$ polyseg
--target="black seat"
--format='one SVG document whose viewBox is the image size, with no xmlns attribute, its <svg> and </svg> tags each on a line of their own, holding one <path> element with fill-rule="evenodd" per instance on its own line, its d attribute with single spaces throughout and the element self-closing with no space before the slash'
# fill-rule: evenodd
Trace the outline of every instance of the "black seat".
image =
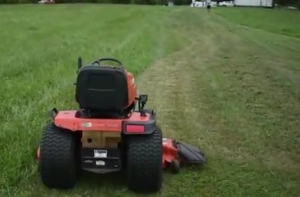
<svg viewBox="0 0 300 197">
<path fill-rule="evenodd" d="M 106 112 L 104 111 L 110 112 L 119 111 L 124 109 L 128 103 L 128 97 L 127 76 L 124 70 L 119 68 L 115 68 L 106 66 L 84 66 L 79 70 L 77 78 L 76 87 L 76 101 L 78 102 L 80 109 L 95 111 Z"/>
</svg>

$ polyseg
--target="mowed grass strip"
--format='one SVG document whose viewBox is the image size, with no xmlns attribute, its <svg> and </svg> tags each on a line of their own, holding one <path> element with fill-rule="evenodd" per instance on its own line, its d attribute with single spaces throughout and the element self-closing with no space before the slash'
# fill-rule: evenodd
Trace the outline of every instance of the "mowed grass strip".
<svg viewBox="0 0 300 197">
<path fill-rule="evenodd" d="M 172 137 L 201 147 L 208 156 L 208 164 L 203 168 L 183 169 L 181 173 L 175 176 L 165 173 L 163 192 L 152 196 L 266 196 L 275 197 L 298 196 L 299 192 L 298 186 L 300 182 L 299 167 L 299 98 L 300 94 L 299 83 L 299 40 L 291 35 L 287 36 L 273 30 L 268 20 L 263 26 L 269 31 L 257 29 L 257 23 L 261 23 L 261 19 L 249 14 L 244 20 L 252 21 L 253 26 L 244 27 L 237 21 L 233 21 L 221 16 L 233 14 L 239 19 L 247 12 L 260 12 L 266 19 L 270 15 L 285 18 L 283 23 L 278 22 L 278 29 L 287 26 L 296 36 L 298 26 L 291 22 L 290 14 L 283 15 L 276 10 L 234 9 L 214 9 L 208 14 L 205 9 L 144 7 L 138 6 L 63 5 L 54 7 L 14 6 L 1 7 L 9 22 L 26 19 L 8 11 L 15 8 L 29 21 L 34 17 L 42 21 L 40 16 L 45 14 L 44 22 L 49 21 L 50 15 L 56 23 L 52 22 L 52 31 L 61 28 L 60 33 L 47 38 L 40 35 L 40 39 L 58 49 L 47 55 L 42 52 L 26 60 L 29 62 L 35 59 L 36 63 L 23 65 L 20 58 L 19 65 L 6 63 L 5 67 L 1 67 L 1 73 L 12 73 L 11 82 L 4 83 L 6 99 L 7 118 L 2 123 L 6 129 L 1 134 L 1 141 L 7 141 L 0 146 L 4 155 L 0 165 L 5 167 L 2 191 L 4 196 L 141 196 L 127 191 L 126 185 L 120 176 L 84 176 L 74 190 L 65 192 L 45 189 L 39 180 L 34 160 L 34 152 L 40 136 L 41 128 L 46 120 L 45 112 L 54 105 L 62 109 L 76 107 L 73 97 L 77 53 L 86 54 L 88 60 L 104 55 L 115 56 L 124 61 L 128 68 L 139 76 L 137 82 L 141 92 L 149 94 L 149 107 L 156 109 L 158 114 L 158 121 L 162 128 L 166 137 Z M 8 51 L 6 56 L 1 61 L 8 62 L 17 57 Z M 7 97 L 17 84 L 20 90 L 15 97 Z M 24 107 L 28 112 L 23 114 L 13 110 L 13 106 Z M 71 40 L 68 47 L 52 43 Z M 124 28 L 116 30 L 109 21 L 113 21 Z M 27 79 L 19 67 L 21 66 L 32 77 Z M 40 78 L 40 83 L 30 83 L 36 75 Z M 40 70 L 30 71 L 31 65 L 40 66 Z M 84 13 L 80 19 L 70 20 L 79 13 Z M 19 95 L 23 92 L 27 92 L 28 98 Z M 78 30 L 78 20 L 84 28 Z M 97 42 L 95 38 L 107 38 L 102 41 Z M 139 16 L 139 19 L 130 19 L 132 15 Z M 39 63 L 44 58 L 49 64 Z M 10 36 L 17 35 L 19 31 L 14 31 Z M 23 33 L 16 37 L 32 35 Z M 18 26 L 24 29 L 24 21 Z M 80 45 L 75 42 L 83 38 Z M 23 43 L 33 43 L 26 39 Z M 94 17 L 102 14 L 107 17 Z M 99 23 L 99 29 L 96 28 L 95 23 Z M 94 38 L 87 36 L 88 31 Z M 67 52 L 71 45 L 74 49 Z M 37 34 L 39 30 L 30 30 Z M 1 20 L 0 24 L 9 23 Z M 43 25 L 43 21 L 34 23 L 39 24 Z M 33 53 L 27 48 L 26 53 Z M 54 48 L 43 48 L 50 51 Z M 20 102 L 14 105 L 9 102 Z M 11 25 L 12 29 L 19 27 Z M 27 110 L 26 105 L 32 107 Z"/>
<path fill-rule="evenodd" d="M 213 9 L 210 15 L 198 10 L 193 11 L 200 17 L 194 17 L 198 26 L 189 27 L 191 45 L 179 53 L 161 63 L 156 67 L 166 64 L 174 67 L 167 67 L 164 75 L 159 78 L 161 89 L 168 91 L 162 95 L 157 93 L 157 99 L 151 105 L 156 107 L 164 129 L 168 135 L 202 147 L 207 153 L 209 162 L 202 172 L 196 173 L 187 170 L 179 176 L 166 182 L 174 185 L 168 187 L 170 195 L 185 196 L 298 196 L 300 179 L 299 172 L 299 113 L 300 109 L 299 100 L 299 54 L 300 40 L 271 32 L 258 30 L 252 27 L 246 28 L 221 18 L 217 14 L 222 13 L 222 9 Z M 297 26 L 290 25 L 290 29 L 297 33 Z M 235 12 L 237 17 L 243 13 L 244 9 Z M 151 75 L 155 77 L 155 70 L 151 66 Z M 172 191 L 175 185 L 180 190 Z M 275 9 L 273 14 L 278 14 Z"/>
</svg>

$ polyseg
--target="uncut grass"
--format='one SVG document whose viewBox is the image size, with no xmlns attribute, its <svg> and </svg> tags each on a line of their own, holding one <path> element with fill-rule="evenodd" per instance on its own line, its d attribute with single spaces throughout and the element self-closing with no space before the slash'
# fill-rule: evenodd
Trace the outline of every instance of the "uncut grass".
<svg viewBox="0 0 300 197">
<path fill-rule="evenodd" d="M 300 12 L 297 10 L 276 9 L 254 8 L 244 8 L 241 7 L 237 8 L 219 8 L 214 12 L 230 21 L 238 24 L 267 31 L 270 32 L 282 35 L 285 35 L 293 37 L 300 38 L 300 26 L 298 25 L 300 20 Z"/>
<path fill-rule="evenodd" d="M 152 62 L 160 58 L 166 53 L 176 49 L 178 43 L 172 42 L 165 36 L 172 33 L 163 26 L 167 16 L 163 10 L 144 7 L 126 7 L 126 12 L 121 11 L 125 8 L 121 6 L 93 6 L 87 5 L 69 10 L 71 6 L 65 5 L 51 8 L 32 7 L 26 6 L 15 15 L 5 10 L 9 7 L 4 7 L 4 12 L 0 14 L 6 19 L 1 21 L 1 26 L 5 26 L 7 30 L 0 33 L 5 38 L 0 47 L 2 51 L 0 73 L 2 84 L 0 95 L 1 99 L 1 120 L 2 130 L 0 134 L 1 140 L 0 148 L 2 152 L 2 156 L 0 160 L 2 171 L 0 180 L 1 190 L 7 190 L 22 180 L 26 179 L 36 172 L 34 155 L 41 133 L 42 127 L 47 120 L 47 111 L 55 106 L 59 109 L 69 109 L 77 107 L 74 98 L 74 85 L 78 56 L 82 56 L 84 61 L 88 63 L 97 58 L 109 56 L 115 57 L 123 61 L 126 67 L 136 75 L 143 70 Z M 11 6 L 11 11 L 16 7 Z M 153 10 L 156 14 L 153 18 Z M 79 13 L 82 17 L 77 17 Z"/>
</svg>

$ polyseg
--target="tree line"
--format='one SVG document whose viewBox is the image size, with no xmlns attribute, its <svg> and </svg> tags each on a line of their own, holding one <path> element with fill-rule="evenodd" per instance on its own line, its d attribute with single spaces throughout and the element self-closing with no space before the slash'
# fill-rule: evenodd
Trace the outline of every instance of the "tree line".
<svg viewBox="0 0 300 197">
<path fill-rule="evenodd" d="M 102 3 L 121 4 L 135 4 L 154 5 L 165 5 L 170 1 L 171 1 L 176 5 L 189 5 L 191 2 L 191 0 L 55 0 L 56 3 Z M 274 0 L 274 3 L 279 5 L 286 6 L 292 5 L 300 7 L 300 0 Z M 9 4 L 28 3 L 38 3 L 39 0 L 0 0 L 0 4 Z M 218 2 L 227 1 L 232 1 L 230 0 L 214 0 Z M 202 0 L 197 0 L 200 1 Z"/>
<path fill-rule="evenodd" d="M 189 5 L 191 2 L 191 0 L 53 0 L 57 3 L 97 3 L 116 4 L 130 4 L 149 5 L 166 5 L 169 1 L 173 1 L 175 5 Z M 28 3 L 38 3 L 39 0 L 0 0 L 0 4 L 9 4 Z"/>
<path fill-rule="evenodd" d="M 299 6 L 300 1 L 298 0 L 275 0 L 275 4 L 276 3 L 283 6 L 296 5 L 298 4 Z"/>
</svg>

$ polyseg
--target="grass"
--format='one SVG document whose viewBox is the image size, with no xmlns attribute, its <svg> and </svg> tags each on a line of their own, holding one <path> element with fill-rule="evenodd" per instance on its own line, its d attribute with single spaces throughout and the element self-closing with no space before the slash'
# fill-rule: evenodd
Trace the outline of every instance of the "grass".
<svg viewBox="0 0 300 197">
<path fill-rule="evenodd" d="M 217 8 L 208 13 L 203 9 L 154 7 L 140 6 L 74 5 L 40 6 L 36 5 L 0 6 L 0 27 L 6 30 L 0 32 L 1 41 L 0 50 L 0 75 L 2 81 L 0 91 L 0 142 L 1 157 L 0 196 L 19 196 L 30 197 L 55 196 L 59 197 L 74 196 L 140 196 L 127 191 L 123 178 L 92 175 L 84 176 L 72 191 L 47 190 L 40 182 L 34 157 L 35 151 L 41 136 L 41 130 L 47 121 L 46 112 L 54 106 L 60 109 L 69 109 L 77 107 L 74 98 L 74 83 L 77 56 L 82 56 L 87 63 L 99 57 L 112 56 L 122 60 L 128 69 L 136 75 L 140 92 L 149 94 L 149 107 L 157 109 L 158 120 L 166 137 L 172 137 L 201 147 L 207 155 L 209 163 L 200 169 L 184 169 L 177 175 L 164 174 L 164 184 L 162 192 L 152 196 L 220 196 L 283 197 L 299 195 L 300 173 L 300 137 L 299 133 L 300 121 L 299 113 L 300 83 L 299 53 L 300 49 L 299 26 L 293 20 L 300 17 L 300 13 L 291 11 L 235 8 Z M 289 29 L 288 34 L 283 29 Z"/>
<path fill-rule="evenodd" d="M 288 10 L 284 9 L 280 10 L 266 9 L 261 9 L 241 8 L 243 7 L 236 9 L 232 9 L 222 8 L 217 11 L 219 15 L 235 23 L 245 26 L 247 26 L 279 34 L 300 38 L 300 26 L 297 24 L 300 19 L 300 15 L 298 10 Z"/>
</svg>

